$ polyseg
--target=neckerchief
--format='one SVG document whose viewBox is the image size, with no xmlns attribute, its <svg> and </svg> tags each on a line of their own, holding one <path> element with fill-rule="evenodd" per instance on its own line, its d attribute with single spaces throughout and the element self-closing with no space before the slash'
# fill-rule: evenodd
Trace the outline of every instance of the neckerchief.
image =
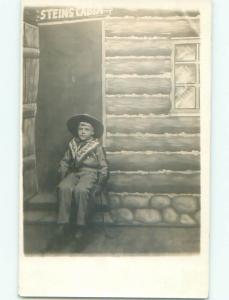
<svg viewBox="0 0 229 300">
<path fill-rule="evenodd" d="M 87 142 L 79 149 L 79 146 L 76 141 L 74 137 L 70 142 L 69 145 L 73 159 L 77 161 L 77 163 L 83 162 L 82 161 L 88 154 L 89 153 L 99 145 L 99 143 L 97 139 L 93 139 Z"/>
</svg>

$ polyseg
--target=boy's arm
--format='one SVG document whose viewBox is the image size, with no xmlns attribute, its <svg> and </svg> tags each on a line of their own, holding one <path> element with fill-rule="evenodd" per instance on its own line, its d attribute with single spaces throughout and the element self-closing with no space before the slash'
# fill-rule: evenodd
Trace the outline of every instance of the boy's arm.
<svg viewBox="0 0 229 300">
<path fill-rule="evenodd" d="M 58 171 L 60 174 L 62 180 L 67 174 L 70 168 L 71 163 L 72 159 L 70 149 L 67 149 L 67 150 L 64 155 L 64 156 L 60 162 L 60 165 Z"/>
<path fill-rule="evenodd" d="M 100 168 L 99 170 L 99 174 L 98 183 L 101 184 L 107 179 L 108 175 L 108 165 L 106 160 L 105 153 L 104 149 L 99 145 L 96 152 Z"/>
</svg>

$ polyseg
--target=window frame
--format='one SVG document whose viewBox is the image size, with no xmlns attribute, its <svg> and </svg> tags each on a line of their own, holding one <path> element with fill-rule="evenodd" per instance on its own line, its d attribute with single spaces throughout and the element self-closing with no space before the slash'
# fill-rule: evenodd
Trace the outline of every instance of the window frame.
<svg viewBox="0 0 229 300">
<path fill-rule="evenodd" d="M 200 114 L 200 39 L 196 38 L 192 39 L 188 39 L 176 40 L 173 43 L 171 56 L 172 54 L 171 63 L 172 67 L 171 82 L 172 85 L 171 90 L 171 113 L 175 114 L 198 115 Z M 196 89 L 196 94 L 197 108 L 176 108 L 175 103 L 175 99 L 176 87 L 179 86 L 183 87 L 188 86 L 197 88 Z M 197 66 L 196 71 L 196 83 L 180 83 L 176 84 L 175 77 L 175 67 L 176 63 L 177 65 L 182 64 L 193 64 Z M 194 43 L 197 47 L 196 54 L 197 56 L 195 61 L 191 61 L 177 62 L 175 60 L 175 54 L 176 46 L 179 45 L 189 45 Z"/>
</svg>

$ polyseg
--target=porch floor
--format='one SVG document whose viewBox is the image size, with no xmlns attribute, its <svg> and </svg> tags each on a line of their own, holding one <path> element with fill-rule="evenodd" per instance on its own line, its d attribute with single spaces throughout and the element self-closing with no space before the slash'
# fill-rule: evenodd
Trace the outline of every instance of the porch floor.
<svg viewBox="0 0 229 300">
<path fill-rule="evenodd" d="M 195 227 L 191 228 L 179 228 L 157 227 L 132 227 L 125 226 L 121 227 L 109 226 L 111 227 L 94 226 L 87 229 L 82 239 L 80 240 L 75 240 L 73 234 L 68 235 L 58 243 L 58 247 L 53 247 L 53 238 L 56 227 L 55 224 L 24 224 L 24 239 L 25 241 L 24 248 L 27 255 L 39 254 L 46 255 L 58 254 L 63 255 L 67 254 L 96 255 L 105 255 L 114 254 L 118 255 L 122 254 L 126 255 L 157 254 L 155 255 L 166 254 L 172 254 L 195 253 L 199 252 L 200 235 L 199 228 Z"/>
</svg>

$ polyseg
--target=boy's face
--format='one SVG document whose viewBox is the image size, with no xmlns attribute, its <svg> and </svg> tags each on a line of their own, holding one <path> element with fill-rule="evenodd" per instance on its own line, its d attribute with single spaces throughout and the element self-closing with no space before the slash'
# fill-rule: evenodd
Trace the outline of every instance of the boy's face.
<svg viewBox="0 0 229 300">
<path fill-rule="evenodd" d="M 84 141 L 94 136 L 94 130 L 93 126 L 89 123 L 84 122 L 80 122 L 78 129 L 78 135 L 80 139 L 80 140 Z"/>
</svg>

